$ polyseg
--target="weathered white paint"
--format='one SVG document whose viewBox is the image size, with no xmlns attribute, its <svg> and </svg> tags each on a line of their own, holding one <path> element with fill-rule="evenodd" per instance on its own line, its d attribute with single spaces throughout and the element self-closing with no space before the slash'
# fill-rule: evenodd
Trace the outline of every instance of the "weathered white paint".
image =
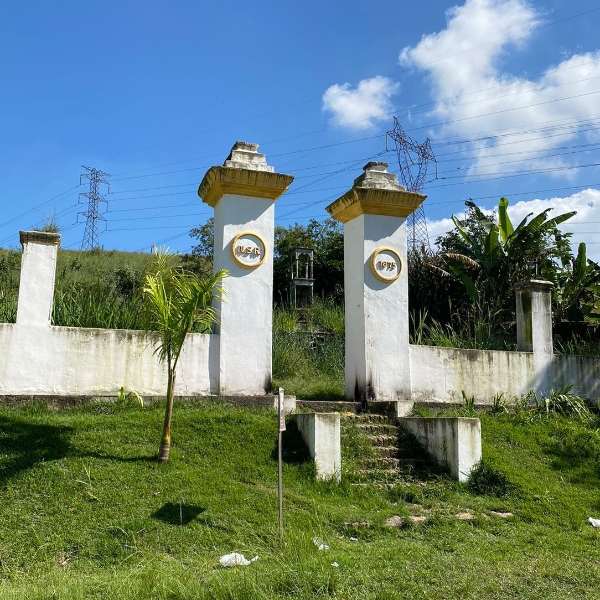
<svg viewBox="0 0 600 600">
<path fill-rule="evenodd" d="M 348 400 L 362 401 L 411 399 L 411 379 L 409 353 L 408 281 L 406 263 L 406 217 L 425 199 L 421 195 L 408 192 L 397 182 L 397 176 L 386 172 L 387 163 L 369 163 L 364 168 L 364 173 L 355 180 L 352 189 L 327 208 L 331 215 L 344 223 L 344 272 L 346 335 L 345 358 L 345 395 Z M 396 263 L 398 257 L 402 265 L 395 265 L 394 277 L 400 272 L 399 277 L 384 281 L 375 264 L 379 254 Z"/>
<path fill-rule="evenodd" d="M 166 390 L 166 370 L 154 354 L 153 338 L 150 334 L 139 331 L 34 326 L 15 324 L 0 324 L 0 395 L 116 395 L 122 385 L 143 395 L 164 395 Z M 176 395 L 204 395 L 217 392 L 218 357 L 219 335 L 191 334 L 186 339 L 177 370 Z"/>
<path fill-rule="evenodd" d="M 482 456 L 481 437 L 481 424 L 478 418 L 437 418 L 403 418 L 397 419 L 400 425 L 412 433 L 423 446 L 442 464 L 448 464 L 452 477 L 461 481 L 467 481 L 472 468 L 480 461 Z"/>
<path fill-rule="evenodd" d="M 533 353 L 472 350 L 426 346 L 410 345 L 410 361 L 412 377 L 412 398 L 417 401 L 462 402 L 462 391 L 468 396 L 474 396 L 477 402 L 492 403 L 495 394 L 504 393 L 507 400 L 530 392 L 534 379 L 535 370 Z"/>
<path fill-rule="evenodd" d="M 553 286 L 552 282 L 537 280 L 529 280 L 517 283 L 514 287 L 516 294 L 517 344 L 519 350 L 534 353 L 534 379 L 530 388 L 539 394 L 547 395 L 553 386 L 554 374 L 552 323 L 551 292 Z"/>
<path fill-rule="evenodd" d="M 411 398 L 410 400 L 388 401 L 374 401 L 369 403 L 369 407 L 370 411 L 376 414 L 380 414 L 385 415 L 391 418 L 410 416 L 414 408 L 415 402 Z"/>
<path fill-rule="evenodd" d="M 340 413 L 300 413 L 292 416 L 295 421 L 309 450 L 310 456 L 314 459 L 316 467 L 316 477 L 320 480 L 327 480 L 334 479 L 341 482 L 341 452 Z"/>
<path fill-rule="evenodd" d="M 274 173 L 274 168 L 267 165 L 265 156 L 257 152 L 258 145 L 237 141 L 223 167 L 213 167 L 207 172 L 198 191 L 204 201 L 214 206 L 214 270 L 226 269 L 230 275 L 222 281 L 225 292 L 224 301 L 219 305 L 220 315 L 216 330 L 220 333 L 219 370 L 219 393 L 237 395 L 269 393 L 271 389 L 274 214 L 274 200 L 288 188 L 292 177 Z M 232 242 L 240 233 L 251 232 L 264 241 L 266 255 L 261 264 L 251 269 L 234 260 Z"/>
<path fill-rule="evenodd" d="M 449 403 L 463 402 L 462 391 L 469 397 L 473 396 L 478 404 L 492 404 L 495 396 L 504 393 L 504 400 L 510 402 L 536 389 L 536 367 L 535 354 L 531 352 L 514 352 L 471 350 L 414 345 L 410 345 L 410 358 L 412 381 L 412 397 L 414 401 Z M 573 392 L 596 402 L 600 396 L 600 358 L 553 355 L 552 360 L 552 380 L 546 384 L 549 390 L 569 385 L 573 386 Z"/>
<path fill-rule="evenodd" d="M 565 356 L 559 355 L 555 355 L 553 361 L 553 370 L 554 378 L 551 387 L 556 388 L 571 385 L 573 394 L 574 393 L 594 401 L 597 406 L 600 399 L 600 357 Z"/>
<path fill-rule="evenodd" d="M 52 233 L 30 231 L 21 231 L 20 238 L 23 249 L 17 312 L 17 324 L 27 324 L 31 326 L 50 326 L 53 302 L 54 284 L 58 246 L 60 242 L 60 235 Z"/>
<path fill-rule="evenodd" d="M 230 273 L 223 285 L 226 291 L 226 302 L 217 306 L 221 313 L 216 335 L 188 335 L 177 370 L 176 393 L 182 395 L 217 394 L 243 395 L 269 393 L 271 385 L 271 353 L 274 208 L 273 203 L 288 187 L 293 178 L 275 173 L 257 149 L 258 145 L 237 142 L 222 167 L 214 167 L 208 171 L 199 189 L 204 200 L 215 207 L 215 270 L 225 268 Z M 17 325 L 0 325 L 0 394 L 59 394 L 72 395 L 115 394 L 122 385 L 143 394 L 157 395 L 164 393 L 166 381 L 164 367 L 153 354 L 152 335 L 142 332 L 50 327 L 57 251 L 60 235 L 21 232 L 24 248 Z M 263 252 L 262 259 L 246 266 L 233 259 L 232 239 L 245 231 L 255 235 Z"/>
<path fill-rule="evenodd" d="M 226 293 L 220 307 L 220 317 L 217 330 L 222 335 L 220 357 L 220 392 L 233 394 L 266 393 L 270 391 L 270 385 L 272 345 L 271 341 L 273 270 L 272 256 L 274 221 L 274 203 L 270 200 L 231 195 L 224 195 L 215 209 L 215 269 L 226 268 L 230 275 L 222 282 Z M 266 243 L 268 255 L 263 264 L 253 270 L 244 269 L 232 259 L 230 245 L 234 237 L 242 230 L 251 230 L 261 235 Z"/>
<path fill-rule="evenodd" d="M 284 414 L 288 415 L 296 412 L 297 400 L 295 395 L 285 395 L 283 399 L 283 410 Z M 278 404 L 279 400 L 279 396 L 274 394 L 273 399 L 273 409 L 278 410 L 279 406 Z"/>
<path fill-rule="evenodd" d="M 347 399 L 357 400 L 392 399 L 404 398 L 410 395 L 410 376 L 408 352 L 408 283 L 406 272 L 393 282 L 385 283 L 376 279 L 369 266 L 371 255 L 379 247 L 383 245 L 394 247 L 406 263 L 406 229 L 402 225 L 406 219 L 375 215 L 362 214 L 344 225 L 346 324 L 345 394 Z"/>
</svg>

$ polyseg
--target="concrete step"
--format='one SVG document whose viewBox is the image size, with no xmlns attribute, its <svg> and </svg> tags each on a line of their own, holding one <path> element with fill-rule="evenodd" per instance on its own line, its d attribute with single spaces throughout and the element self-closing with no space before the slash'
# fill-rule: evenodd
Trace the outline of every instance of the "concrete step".
<svg viewBox="0 0 600 600">
<path fill-rule="evenodd" d="M 367 437 L 370 441 L 374 447 L 388 447 L 395 446 L 398 441 L 398 435 L 367 435 Z"/>
<path fill-rule="evenodd" d="M 374 446 L 373 448 L 375 457 L 400 458 L 396 455 L 398 455 L 399 449 L 395 446 Z"/>
<path fill-rule="evenodd" d="M 414 451 L 410 448 L 399 447 L 395 445 L 393 446 L 373 446 L 373 453 L 376 458 L 383 458 L 387 457 L 397 459 L 405 459 L 422 458 L 419 456 L 415 456 Z"/>
<path fill-rule="evenodd" d="M 368 487 L 389 490 L 391 490 L 397 487 L 405 484 L 405 480 L 399 479 L 397 481 L 385 482 L 350 482 L 350 485 L 358 487 Z"/>
<path fill-rule="evenodd" d="M 343 474 L 352 485 L 366 485 L 383 488 L 391 488 L 413 478 L 416 473 L 426 468 L 426 464 L 418 452 L 395 423 L 394 419 L 381 414 L 364 413 L 355 415 L 342 415 L 342 426 L 345 431 L 352 430 L 358 431 L 360 436 L 369 442 L 372 449 L 359 463 L 353 470 Z"/>
<path fill-rule="evenodd" d="M 394 435 L 396 438 L 398 434 L 398 428 L 395 426 L 390 424 L 378 422 L 368 422 L 364 423 L 360 422 L 353 426 L 366 433 L 373 435 Z"/>
<path fill-rule="evenodd" d="M 343 420 L 346 420 L 351 423 L 390 423 L 387 417 L 383 415 L 371 413 L 360 413 L 358 414 L 347 414 L 343 416 Z"/>
<path fill-rule="evenodd" d="M 329 412 L 352 413 L 347 415 L 343 414 L 342 419 L 358 416 L 355 413 L 361 410 L 361 404 L 356 402 L 334 401 L 319 401 L 297 400 L 296 405 L 297 407 L 307 409 L 313 412 Z"/>
<path fill-rule="evenodd" d="M 375 473 L 371 473 L 360 476 L 345 476 L 351 485 L 366 485 L 376 487 L 378 487 L 390 485 L 395 486 L 407 483 L 411 478 L 410 474 L 397 473 L 393 475 L 382 476 Z"/>
<path fill-rule="evenodd" d="M 374 457 L 365 459 L 364 464 L 366 468 L 381 468 L 398 469 L 400 464 L 400 459 L 395 457 L 381 456 Z"/>
</svg>

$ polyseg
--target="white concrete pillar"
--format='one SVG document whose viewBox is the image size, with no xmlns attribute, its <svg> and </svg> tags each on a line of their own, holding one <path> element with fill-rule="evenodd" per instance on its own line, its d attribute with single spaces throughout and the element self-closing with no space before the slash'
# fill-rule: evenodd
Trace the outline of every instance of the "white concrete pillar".
<svg viewBox="0 0 600 600">
<path fill-rule="evenodd" d="M 531 388 L 539 394 L 548 394 L 553 387 L 554 375 L 553 365 L 554 365 L 552 327 L 551 293 L 553 286 L 551 282 L 539 280 L 527 280 L 515 284 L 514 289 L 516 293 L 517 339 L 517 347 L 518 351 L 533 352 L 534 356 L 534 380 Z"/>
<path fill-rule="evenodd" d="M 418 418 L 410 417 L 398 419 L 399 424 L 415 436 L 431 455 L 433 455 L 440 464 L 447 464 L 452 477 L 462 482 L 467 482 L 472 470 L 482 458 L 481 429 L 480 419 L 474 418 L 439 418 L 434 417 L 426 418 Z"/>
<path fill-rule="evenodd" d="M 332 217 L 344 223 L 345 339 L 345 395 L 348 400 L 361 401 L 410 401 L 411 395 L 409 348 L 409 333 L 406 218 L 421 205 L 426 196 L 408 191 L 398 183 L 397 176 L 386 171 L 387 163 L 371 162 L 364 167 L 364 173 L 355 180 L 352 189 L 326 208 Z"/>
<path fill-rule="evenodd" d="M 265 155 L 257 153 L 258 145 L 237 141 L 222 167 L 214 166 L 207 171 L 198 189 L 199 196 L 214 209 L 214 270 L 227 269 L 229 276 L 222 282 L 226 293 L 223 302 L 219 304 L 220 316 L 216 331 L 219 335 L 219 394 L 224 395 L 245 395 L 266 394 L 271 392 L 274 216 L 274 201 L 285 192 L 293 180 L 292 176 L 275 173 L 273 167 L 267 165 Z"/>
<path fill-rule="evenodd" d="M 50 327 L 54 293 L 57 252 L 60 242 L 60 234 L 32 231 L 20 231 L 20 241 L 23 246 L 16 325 Z"/>
<path fill-rule="evenodd" d="M 301 413 L 292 415 L 308 448 L 310 456 L 314 459 L 316 467 L 316 479 L 341 481 L 341 436 L 340 413 Z"/>
</svg>

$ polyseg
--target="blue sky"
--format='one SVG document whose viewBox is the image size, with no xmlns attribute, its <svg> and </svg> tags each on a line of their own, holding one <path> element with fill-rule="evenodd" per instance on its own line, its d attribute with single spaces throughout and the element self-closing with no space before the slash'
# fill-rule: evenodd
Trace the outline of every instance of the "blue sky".
<svg viewBox="0 0 600 600">
<path fill-rule="evenodd" d="M 0 14 L 0 247 L 17 247 L 19 230 L 39 225 L 54 214 L 61 228 L 64 248 L 81 247 L 88 201 L 77 194 L 89 190 L 78 182 L 84 164 L 111 174 L 105 223 L 99 223 L 100 243 L 107 249 L 149 251 L 153 243 L 188 252 L 193 242 L 187 233 L 213 213 L 197 196 L 197 187 L 208 167 L 222 163 L 236 139 L 257 143 L 275 169 L 297 177 L 288 193 L 275 204 L 277 225 L 326 218 L 325 206 L 347 190 L 368 160 L 384 160 L 397 172 L 395 153 L 386 150 L 385 136 L 395 114 L 408 134 L 419 142 L 429 137 L 438 162 L 438 180 L 427 183 L 425 210 L 432 239 L 452 226 L 449 217 L 462 211 L 468 198 L 491 210 L 502 195 L 510 198 L 514 220 L 552 205 L 556 214 L 575 209 L 579 213 L 565 228 L 575 233 L 574 241 L 587 241 L 589 256 L 600 259 L 600 4 L 586 0 L 477 0 L 410 3 L 395 1 L 334 3 L 330 2 L 230 2 L 225 5 L 193 1 L 76 3 L 68 0 L 56 3 L 4 0 Z"/>
</svg>

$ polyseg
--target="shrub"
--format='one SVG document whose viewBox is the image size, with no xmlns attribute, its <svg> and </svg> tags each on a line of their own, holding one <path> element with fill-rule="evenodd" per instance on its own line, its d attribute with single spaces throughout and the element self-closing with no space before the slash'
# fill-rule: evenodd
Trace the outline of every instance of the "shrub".
<svg viewBox="0 0 600 600">
<path fill-rule="evenodd" d="M 550 391 L 549 397 L 542 396 L 538 397 L 535 393 L 532 395 L 535 406 L 535 410 L 539 413 L 544 413 L 549 414 L 554 413 L 574 417 L 583 421 L 587 421 L 591 420 L 592 416 L 585 400 L 577 395 L 572 393 L 572 385 L 567 385 Z"/>
<path fill-rule="evenodd" d="M 498 497 L 508 496 L 514 490 L 514 486 L 510 483 L 505 475 L 493 466 L 488 464 L 481 459 L 472 470 L 468 478 L 467 486 L 470 492 L 476 495 L 492 495 Z"/>
</svg>

